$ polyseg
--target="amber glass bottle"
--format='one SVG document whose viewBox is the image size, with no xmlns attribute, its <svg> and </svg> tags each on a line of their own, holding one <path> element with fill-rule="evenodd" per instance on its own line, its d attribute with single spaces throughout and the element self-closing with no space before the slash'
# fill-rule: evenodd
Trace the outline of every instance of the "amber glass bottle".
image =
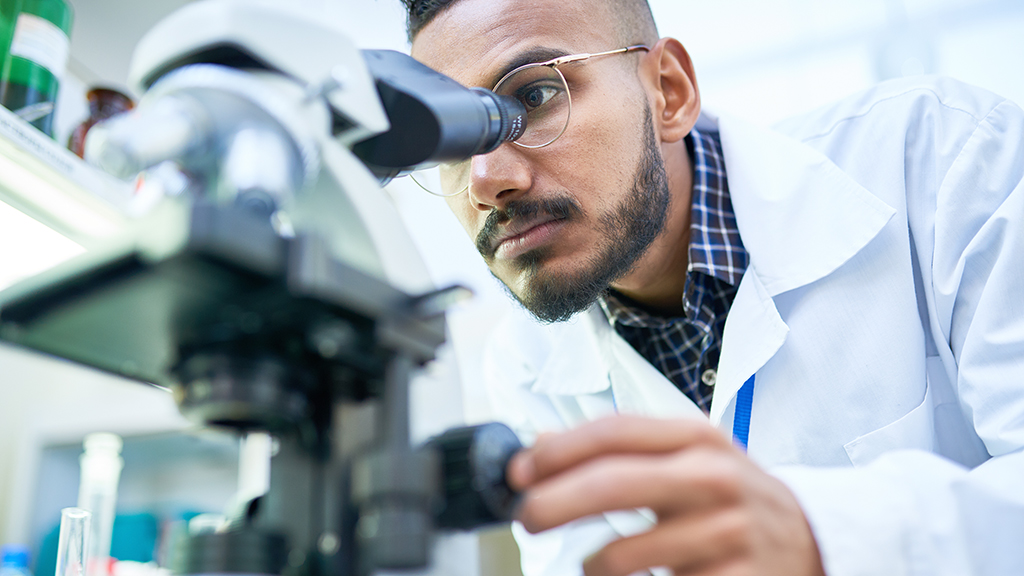
<svg viewBox="0 0 1024 576">
<path fill-rule="evenodd" d="M 116 90 L 105 88 L 93 88 L 87 92 L 86 96 L 89 106 L 90 116 L 73 130 L 68 140 L 68 148 L 80 157 L 84 157 L 84 147 L 86 135 L 93 125 L 118 114 L 133 109 L 134 103 L 130 97 Z"/>
</svg>

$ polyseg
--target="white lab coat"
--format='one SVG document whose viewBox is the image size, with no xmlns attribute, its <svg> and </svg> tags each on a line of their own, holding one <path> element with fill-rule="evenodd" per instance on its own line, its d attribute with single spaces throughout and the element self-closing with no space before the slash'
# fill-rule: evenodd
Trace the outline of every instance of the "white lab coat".
<svg viewBox="0 0 1024 576">
<path fill-rule="evenodd" d="M 929 575 L 1024 574 L 1024 129 L 1024 112 L 1009 101 L 947 79 L 890 82 L 770 132 L 729 117 L 702 116 L 698 127 L 719 129 L 737 223 L 750 260 L 727 319 L 710 420 L 725 433 L 731 433 L 736 392 L 756 372 L 749 436 L 749 456 L 790 486 L 810 519 L 829 576 L 925 574 Z M 570 322 L 543 327 L 517 313 L 498 326 L 485 355 L 486 381 L 500 415 L 528 441 L 539 431 L 565 429 L 618 411 L 660 417 L 705 417 L 698 409 L 618 336 L 596 308 Z M 607 540 L 651 526 L 642 511 L 617 512 L 532 537 L 517 527 L 526 576 L 579 575 L 581 560 Z"/>
</svg>

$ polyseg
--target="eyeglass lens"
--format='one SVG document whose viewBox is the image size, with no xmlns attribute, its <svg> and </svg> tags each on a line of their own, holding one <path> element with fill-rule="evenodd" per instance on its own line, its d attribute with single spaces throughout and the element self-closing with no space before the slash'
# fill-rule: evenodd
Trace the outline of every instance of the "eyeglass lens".
<svg viewBox="0 0 1024 576">
<path fill-rule="evenodd" d="M 539 148 L 554 142 L 565 130 L 569 121 L 571 105 L 569 92 L 564 78 L 553 66 L 537 65 L 528 65 L 514 71 L 500 81 L 493 90 L 496 94 L 516 98 L 527 109 L 527 128 L 515 144 L 527 148 Z M 469 185 L 471 162 L 467 161 L 442 164 L 436 177 L 419 173 L 413 175 L 414 181 L 428 191 L 439 196 L 452 196 L 465 190 Z"/>
</svg>

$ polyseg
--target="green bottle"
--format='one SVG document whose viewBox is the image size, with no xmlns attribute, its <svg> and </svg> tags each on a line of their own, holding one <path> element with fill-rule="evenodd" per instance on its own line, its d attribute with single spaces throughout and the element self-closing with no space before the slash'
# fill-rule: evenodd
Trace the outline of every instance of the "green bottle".
<svg viewBox="0 0 1024 576">
<path fill-rule="evenodd" d="M 2 74 L 6 62 L 11 40 L 13 33 L 17 14 L 20 8 L 20 0 L 0 0 L 0 74 Z"/>
<path fill-rule="evenodd" d="M 48 135 L 52 136 L 53 114 L 60 79 L 66 66 L 69 47 L 69 38 L 73 15 L 70 5 L 64 0 L 0 0 L 0 10 L 6 15 L 12 12 L 12 5 L 17 8 L 9 43 L 0 77 L 0 103 L 23 118 Z"/>
</svg>

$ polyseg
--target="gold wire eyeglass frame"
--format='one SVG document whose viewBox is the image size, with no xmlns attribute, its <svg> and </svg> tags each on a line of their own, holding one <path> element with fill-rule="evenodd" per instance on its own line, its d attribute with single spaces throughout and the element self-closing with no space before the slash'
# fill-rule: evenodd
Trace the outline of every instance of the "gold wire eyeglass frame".
<svg viewBox="0 0 1024 576">
<path fill-rule="evenodd" d="M 565 89 L 568 107 L 565 123 L 561 130 L 548 142 L 537 145 L 527 145 L 515 141 L 511 143 L 525 149 L 537 149 L 546 147 L 558 140 L 565 132 L 570 124 L 572 112 L 572 96 L 565 76 L 558 67 L 564 65 L 572 63 L 580 63 L 595 58 L 626 53 L 639 50 L 650 51 L 649 47 L 645 45 L 633 45 L 622 48 L 595 53 L 584 53 L 562 56 L 543 62 L 531 63 L 518 67 L 504 75 L 493 87 L 492 91 L 496 91 L 507 79 L 525 70 L 538 67 L 549 67 L 557 73 Z M 436 193 L 418 181 L 415 177 L 411 176 L 412 180 L 421 188 L 432 195 L 442 197 L 453 197 L 463 193 L 470 188 L 468 184 L 460 190 L 451 194 Z"/>
</svg>

